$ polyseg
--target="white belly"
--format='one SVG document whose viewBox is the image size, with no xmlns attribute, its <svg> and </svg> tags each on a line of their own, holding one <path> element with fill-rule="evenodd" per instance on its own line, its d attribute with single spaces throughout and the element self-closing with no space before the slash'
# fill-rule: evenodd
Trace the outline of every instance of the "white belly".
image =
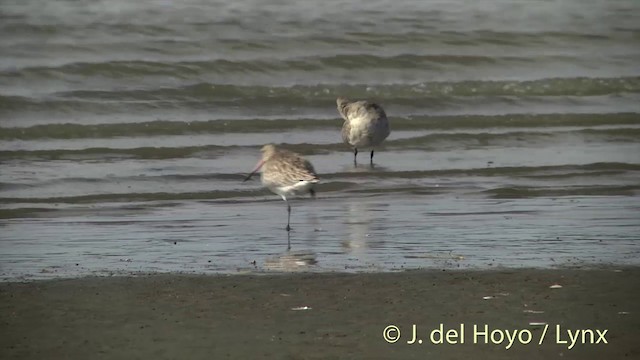
<svg viewBox="0 0 640 360">
<path fill-rule="evenodd" d="M 308 193 L 313 187 L 317 181 L 309 181 L 303 180 L 291 185 L 285 186 L 271 185 L 267 187 L 272 191 L 272 192 L 281 196 L 285 201 L 287 197 Z"/>
</svg>

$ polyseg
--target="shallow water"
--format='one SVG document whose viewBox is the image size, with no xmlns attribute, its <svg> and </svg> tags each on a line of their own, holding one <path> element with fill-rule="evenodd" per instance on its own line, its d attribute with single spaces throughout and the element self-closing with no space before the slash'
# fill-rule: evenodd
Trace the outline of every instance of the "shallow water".
<svg viewBox="0 0 640 360">
<path fill-rule="evenodd" d="M 0 2 L 0 270 L 4 280 L 146 271 L 244 272 L 249 271 L 385 271 L 420 267 L 481 268 L 611 263 L 637 265 L 640 248 L 640 47 L 640 5 L 626 1 L 539 1 L 522 4 L 499 0 L 430 2 L 341 1 L 329 6 L 274 1 L 76 1 L 42 2 L 30 0 Z M 319 199 L 295 202 L 290 252 L 287 248 L 285 205 L 256 182 L 242 183 L 243 176 L 256 164 L 261 146 L 272 141 L 308 156 L 320 174 Z M 376 152 L 374 169 L 366 166 L 368 153 L 362 149 L 357 168 L 339 136 L 341 121 L 334 106 L 336 96 L 373 99 L 384 106 L 391 121 L 392 134 Z"/>
<path fill-rule="evenodd" d="M 48 212 L 36 217 L 4 219 L 2 271 L 3 279 L 43 278 L 89 274 L 123 274 L 141 271 L 215 273 L 236 273 L 274 271 L 390 271 L 415 268 L 482 269 L 501 267 L 553 267 L 592 266 L 600 264 L 637 265 L 640 253 L 637 236 L 640 230 L 638 201 L 633 197 L 599 196 L 536 197 L 512 199 L 489 199 L 480 197 L 422 194 L 418 190 L 382 196 L 368 194 L 295 201 L 293 205 L 292 231 L 288 239 L 284 227 L 286 211 L 282 201 L 252 201 L 240 202 L 204 201 L 109 204 Z"/>
</svg>

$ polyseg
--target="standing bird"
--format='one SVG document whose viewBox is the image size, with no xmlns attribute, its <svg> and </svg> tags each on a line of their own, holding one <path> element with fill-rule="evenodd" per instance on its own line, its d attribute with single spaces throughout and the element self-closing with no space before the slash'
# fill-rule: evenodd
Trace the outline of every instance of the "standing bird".
<svg viewBox="0 0 640 360">
<path fill-rule="evenodd" d="M 262 147 L 262 158 L 258 163 L 255 168 L 243 181 L 249 180 L 260 168 L 264 167 L 261 176 L 262 184 L 275 194 L 280 195 L 287 204 L 288 217 L 286 230 L 291 231 L 290 223 L 291 207 L 287 199 L 288 196 L 293 196 L 301 194 L 310 193 L 311 197 L 315 199 L 314 185 L 319 182 L 319 178 L 316 173 L 311 163 L 298 154 L 287 150 L 276 148 L 274 144 L 269 144 Z"/>
<path fill-rule="evenodd" d="M 337 109 L 341 116 L 345 120 L 341 132 L 343 141 L 354 149 L 354 165 L 357 165 L 357 160 L 358 148 L 371 148 L 370 162 L 373 166 L 374 147 L 378 145 L 387 138 L 390 133 L 389 123 L 385 111 L 380 105 L 364 100 L 352 102 L 343 97 L 338 97 L 336 101 L 337 103 Z"/>
</svg>

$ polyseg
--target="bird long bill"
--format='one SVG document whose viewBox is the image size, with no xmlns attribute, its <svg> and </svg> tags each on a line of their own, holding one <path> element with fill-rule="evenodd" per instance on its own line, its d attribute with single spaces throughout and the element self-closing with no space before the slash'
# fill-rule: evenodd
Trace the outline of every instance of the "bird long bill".
<svg viewBox="0 0 640 360">
<path fill-rule="evenodd" d="M 262 161 L 259 161 L 255 168 L 252 171 L 243 181 L 244 182 L 248 180 L 263 166 L 264 162 L 264 160 L 260 160 Z"/>
</svg>

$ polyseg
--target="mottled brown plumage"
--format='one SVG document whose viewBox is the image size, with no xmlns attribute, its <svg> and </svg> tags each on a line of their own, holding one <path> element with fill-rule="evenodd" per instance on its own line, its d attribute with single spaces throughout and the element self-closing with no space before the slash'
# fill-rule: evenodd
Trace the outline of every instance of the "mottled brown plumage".
<svg viewBox="0 0 640 360">
<path fill-rule="evenodd" d="M 286 229 L 290 231 L 290 217 L 291 209 L 287 197 L 301 194 L 310 193 L 313 198 L 315 196 L 314 185 L 320 180 L 314 168 L 310 162 L 298 154 L 284 149 L 280 149 L 272 144 L 268 144 L 261 149 L 262 153 L 262 158 L 256 167 L 245 179 L 245 181 L 251 178 L 253 174 L 262 168 L 261 180 L 263 185 L 268 188 L 274 193 L 280 195 L 287 204 L 288 214 L 288 221 Z"/>
<path fill-rule="evenodd" d="M 317 182 L 319 179 L 311 163 L 298 154 L 284 149 L 279 149 L 269 143 L 262 148 L 264 162 L 262 176 L 262 181 L 265 186 L 271 189 L 274 187 L 287 187 L 296 185 L 302 181 Z"/>
</svg>

